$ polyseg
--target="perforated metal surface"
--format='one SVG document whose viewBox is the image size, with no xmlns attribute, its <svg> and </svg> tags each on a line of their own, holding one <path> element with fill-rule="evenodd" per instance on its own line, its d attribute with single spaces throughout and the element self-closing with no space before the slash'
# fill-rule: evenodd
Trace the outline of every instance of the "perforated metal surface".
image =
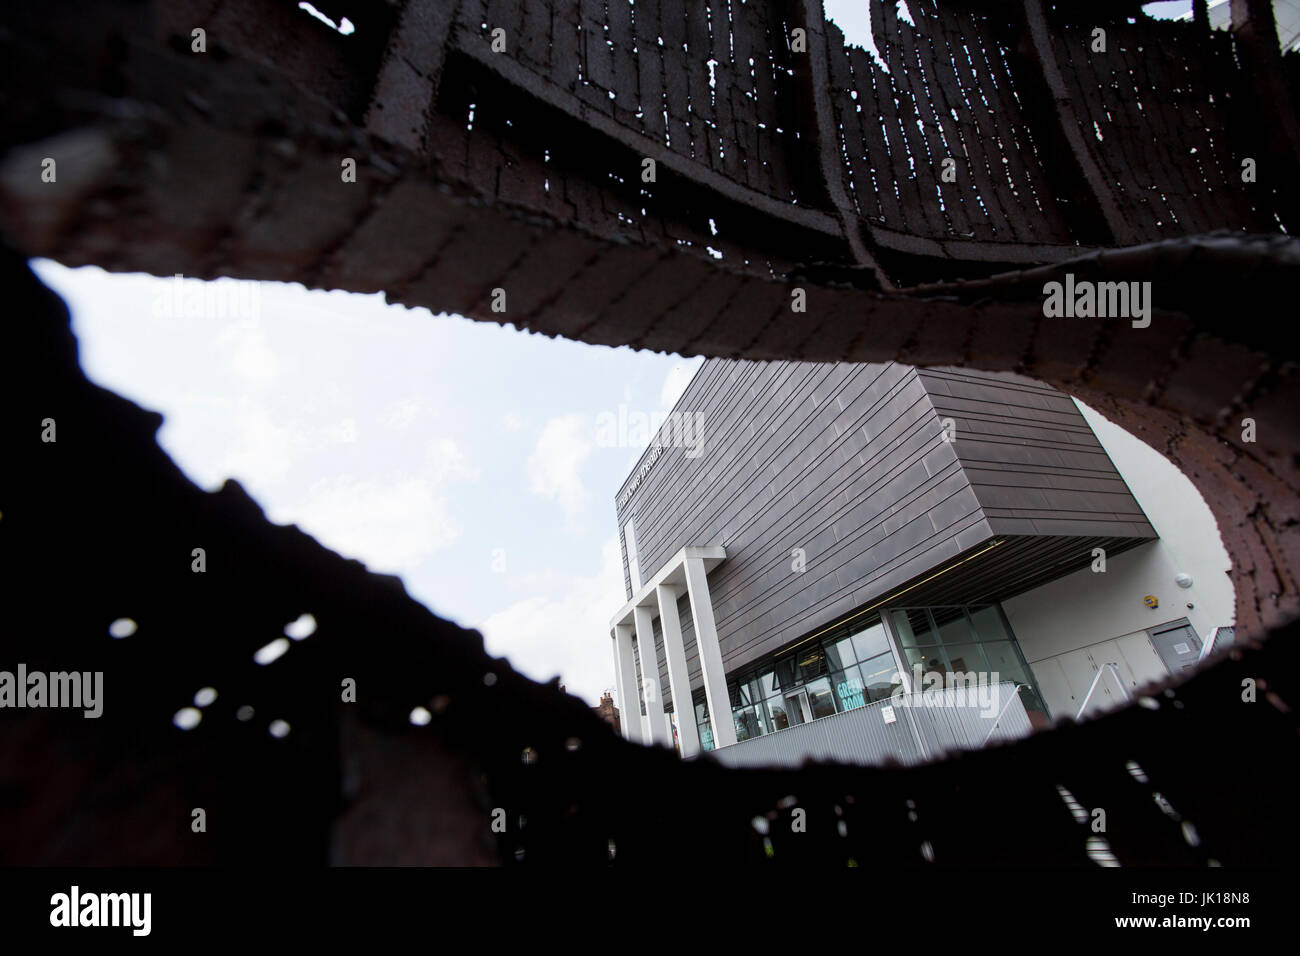
<svg viewBox="0 0 1300 956">
<path fill-rule="evenodd" d="M 1085 836 L 1056 789 L 1125 810 L 1107 838 L 1121 862 L 1278 862 L 1295 844 L 1295 630 L 1300 502 L 1294 354 L 1284 335 L 1300 254 L 1268 221 L 1296 228 L 1295 68 L 1249 29 L 1237 32 L 1240 74 L 1224 73 L 1223 41 L 1196 39 L 1191 25 L 1125 25 L 1137 4 L 1108 4 L 1098 15 L 1115 37 L 1151 38 L 1159 57 L 1126 72 L 1121 53 L 1075 68 L 1064 54 L 1081 29 L 1030 3 L 995 26 L 985 4 L 952 4 L 911 31 L 885 29 L 883 52 L 907 63 L 890 77 L 940 129 L 882 123 L 873 174 L 898 181 L 899 235 L 881 233 L 894 211 L 866 200 L 860 149 L 836 186 L 831 111 L 797 70 L 759 105 L 775 126 L 796 94 L 814 105 L 794 111 L 804 149 L 782 159 L 733 112 L 737 157 L 698 153 L 713 127 L 680 101 L 701 96 L 699 67 L 664 69 L 692 154 L 665 144 L 653 195 L 643 198 L 637 177 L 652 138 L 586 88 L 550 94 L 518 44 L 489 67 L 479 33 L 376 3 L 317 5 L 358 23 L 357 44 L 304 20 L 291 3 L 72 4 L 55 18 L 46 7 L 6 6 L 0 219 L 7 239 L 3 284 L 13 323 L 3 353 L 5 467 L 0 473 L 0 550 L 8 590 L 1 610 L 5 659 L 105 671 L 110 705 L 101 721 L 8 713 L 0 740 L 5 862 L 372 862 L 608 861 L 638 864 L 677 844 L 708 861 L 767 857 L 753 817 L 808 808 L 808 833 L 770 836 L 778 860 L 842 861 L 857 854 L 928 866 L 918 847 L 929 842 L 935 862 L 1087 863 Z M 1238 635 L 1276 638 L 1195 678 L 1172 698 L 930 768 L 729 772 L 623 744 L 582 705 L 486 659 L 479 640 L 408 601 L 397 582 L 369 575 L 292 530 L 273 527 L 235 486 L 210 496 L 189 485 L 152 442 L 158 420 L 84 382 L 60 306 L 20 265 L 24 255 L 123 270 L 271 278 L 360 291 L 594 342 L 728 356 L 868 360 L 1015 369 L 1075 394 L 1179 464 L 1207 497 L 1234 562 Z M 904 155 L 936 154 L 936 135 L 973 139 L 991 123 L 1032 132 L 1044 179 L 1020 150 L 1026 192 L 1012 197 L 987 167 L 940 216 L 903 169 Z M 1069 271 L 1095 279 L 1151 280 L 1159 290 L 1152 326 L 1044 320 L 1042 284 Z M 1182 133 L 1190 90 L 1206 76 L 1251 87 L 1206 115 L 1207 149 L 1184 157 L 1153 127 L 1146 142 L 1118 96 L 1154 90 L 1167 130 Z M 946 74 L 936 38 L 959 34 L 1006 61 L 986 75 L 1012 78 L 1023 110 L 979 114 L 959 63 Z M 550 16 L 552 64 L 588 55 L 587 75 L 620 88 L 627 42 L 556 51 L 583 5 L 531 3 L 509 8 L 526 24 Z M 306 610 L 321 631 L 262 672 L 250 655 Z M 1233 194 L 1209 169 L 1257 152 L 1263 189 Z M 170 716 L 208 684 L 222 694 L 194 731 L 177 731 Z M 702 4 L 676 4 L 668 28 L 698 29 Z M 1196 847 L 1152 797 L 1153 787 L 1202 835 Z M 186 41 L 193 22 L 209 22 L 210 53 L 197 58 Z M 196 840 L 188 827 L 192 807 L 209 807 L 211 840 Z M 207 576 L 188 571 L 196 537 L 212 542 Z M 355 674 L 362 692 L 352 710 L 336 703 L 339 680 Z M 934 102 L 957 96 L 973 108 L 950 125 Z M 137 635 L 115 643 L 105 629 L 123 615 L 138 621 Z M 1242 225 L 1276 234 L 1168 237 Z M 59 185 L 39 182 L 40 159 L 60 157 Z M 508 316 L 487 308 L 494 287 L 510 288 Z M 785 7 L 751 3 L 768 32 Z M 59 420 L 58 444 L 38 442 L 43 418 Z M 340 182 L 340 157 L 358 158 L 357 182 Z M 790 289 L 805 288 L 808 312 L 791 317 Z M 1240 702 L 1244 679 L 1260 681 L 1259 703 Z M 1087 143 L 1102 108 L 1116 127 Z M 287 720 L 290 735 L 273 739 L 262 718 Z M 513 821 L 505 835 L 489 829 L 494 807 Z M 415 705 L 435 715 L 424 728 L 406 721 Z M 1012 264 L 1027 271 L 960 282 Z M 609 802 L 610 781 L 640 782 Z M 1257 423 L 1257 443 L 1242 440 L 1245 417 Z M 229 712 L 248 701 L 258 723 Z M 1270 769 L 1242 784 L 1242 767 Z M 1102 249 L 1150 237 L 1160 244 Z"/>
</svg>

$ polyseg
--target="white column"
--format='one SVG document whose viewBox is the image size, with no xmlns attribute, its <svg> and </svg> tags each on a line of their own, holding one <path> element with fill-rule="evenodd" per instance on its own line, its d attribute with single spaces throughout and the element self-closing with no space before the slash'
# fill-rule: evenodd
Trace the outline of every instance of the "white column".
<svg viewBox="0 0 1300 956">
<path fill-rule="evenodd" d="M 685 651 L 677 602 L 681 591 L 673 585 L 661 584 L 656 589 L 668 669 L 669 683 L 678 725 L 678 737 L 683 758 L 693 757 L 701 751 L 685 657 Z"/>
<path fill-rule="evenodd" d="M 665 715 L 660 687 L 659 666 L 654 643 L 652 608 L 638 606 L 633 609 L 636 635 L 642 673 L 642 689 L 650 738 L 655 743 L 671 747 L 671 740 L 665 732 Z"/>
<path fill-rule="evenodd" d="M 684 561 L 689 601 L 693 618 L 715 747 L 719 748 L 735 744 L 737 740 L 731 709 L 706 574 L 702 558 L 688 558 Z"/>
<path fill-rule="evenodd" d="M 621 733 L 627 740 L 640 743 L 645 743 L 640 710 L 640 695 L 636 680 L 633 652 L 633 629 L 631 625 L 620 624 L 614 627 L 614 638 L 617 686 L 619 695 Z"/>
</svg>

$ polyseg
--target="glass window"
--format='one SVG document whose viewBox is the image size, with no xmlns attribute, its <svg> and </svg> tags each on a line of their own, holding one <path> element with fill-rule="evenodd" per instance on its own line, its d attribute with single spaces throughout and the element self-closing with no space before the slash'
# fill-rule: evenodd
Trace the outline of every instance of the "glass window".
<svg viewBox="0 0 1300 956">
<path fill-rule="evenodd" d="M 929 615 L 925 608 L 912 608 L 891 611 L 891 620 L 903 649 L 936 644 L 937 641 L 931 627 Z"/>
<path fill-rule="evenodd" d="M 833 671 L 842 670 L 856 662 L 857 659 L 851 637 L 846 636 L 827 643 L 825 647 L 825 652 L 829 669 Z"/>
<path fill-rule="evenodd" d="M 739 740 L 748 739 L 889 698 L 904 684 L 882 620 L 876 617 L 852 634 L 848 625 L 835 630 L 829 638 L 808 641 L 770 664 L 741 675 L 727 685 Z M 1033 688 L 1033 679 L 1005 623 L 997 604 L 972 607 L 954 606 L 886 609 L 897 633 L 905 667 L 944 684 L 953 672 L 987 676 L 991 680 L 1010 680 Z M 707 710 L 702 702 L 695 707 L 703 741 Z M 1037 696 L 1023 692 L 1026 707 L 1037 707 Z"/>
<path fill-rule="evenodd" d="M 998 682 L 1009 680 L 1021 683 L 1030 683 L 1029 675 L 1010 641 L 984 643 L 983 648 L 986 655 L 991 681 Z"/>
<path fill-rule="evenodd" d="M 989 668 L 980 644 L 971 643 L 945 647 L 952 672 L 984 674 L 988 675 Z"/>
<path fill-rule="evenodd" d="M 747 699 L 747 695 L 743 695 L 741 685 L 734 682 L 728 684 L 728 690 L 730 705 L 734 711 L 735 710 L 751 702 Z"/>
<path fill-rule="evenodd" d="M 923 680 L 931 673 L 937 674 L 941 683 L 949 669 L 943 647 L 935 646 L 909 648 L 905 649 L 909 665 L 915 673 L 918 664 Z"/>
<path fill-rule="evenodd" d="M 714 745 L 712 729 L 708 716 L 707 699 L 695 704 L 696 719 L 702 747 L 705 750 L 713 749 Z"/>
<path fill-rule="evenodd" d="M 938 639 L 945 645 L 965 644 L 977 640 L 973 634 L 964 609 L 960 607 L 937 607 L 930 610 L 937 628 Z"/>
<path fill-rule="evenodd" d="M 699 726 L 699 732 L 702 750 L 714 750 L 714 743 L 711 725 L 706 723 Z"/>
<path fill-rule="evenodd" d="M 835 702 L 841 712 L 855 709 L 863 706 L 867 703 L 868 698 L 857 667 L 852 667 L 847 669 L 833 672 L 831 676 L 835 692 Z"/>
<path fill-rule="evenodd" d="M 946 660 L 944 656 L 942 647 L 938 645 L 911 646 L 903 645 L 902 650 L 905 665 L 911 673 L 915 674 L 918 667 L 922 673 L 934 670 L 940 672 L 946 672 Z"/>
<path fill-rule="evenodd" d="M 806 686 L 814 719 L 834 715 L 837 711 L 830 677 L 821 677 Z"/>
<path fill-rule="evenodd" d="M 756 711 L 753 707 L 745 707 L 732 712 L 738 741 L 744 741 L 761 735 L 761 728 Z"/>
<path fill-rule="evenodd" d="M 864 687 L 869 701 L 881 700 L 891 695 L 897 688 L 901 687 L 901 680 L 892 654 L 885 652 L 860 665 Z"/>
<path fill-rule="evenodd" d="M 979 608 L 971 608 L 971 618 L 976 630 L 980 642 L 1010 640 L 1011 636 L 1006 630 L 1000 613 L 996 605 L 987 605 Z"/>
<path fill-rule="evenodd" d="M 785 702 L 786 711 L 790 726 L 796 726 L 805 723 L 804 702 L 807 698 L 803 690 L 787 695 Z"/>
<path fill-rule="evenodd" d="M 769 724 L 774 731 L 786 729 L 790 724 L 787 714 L 787 704 L 783 697 L 777 696 L 765 701 L 765 707 L 767 712 Z"/>
<path fill-rule="evenodd" d="M 1027 712 L 1037 711 L 1046 717 L 1051 717 L 1048 709 L 1035 690 L 1034 685 L 1028 684 L 1021 687 L 1019 691 L 1021 701 Z"/>
<path fill-rule="evenodd" d="M 856 661 L 862 662 L 870 659 L 881 653 L 889 650 L 888 641 L 883 624 L 877 621 L 866 628 L 854 634 L 852 640 L 856 653 Z"/>
<path fill-rule="evenodd" d="M 814 644 L 801 650 L 796 658 L 798 667 L 797 678 L 804 683 L 821 676 L 827 672 L 826 659 L 820 646 Z"/>
<path fill-rule="evenodd" d="M 981 646 L 987 658 L 991 682 L 997 683 L 1011 681 L 1024 685 L 1020 691 L 1020 698 L 1027 711 L 1037 711 L 1048 717 L 1048 709 L 1039 697 L 1030 671 L 1012 641 L 996 641 L 986 643 Z"/>
</svg>

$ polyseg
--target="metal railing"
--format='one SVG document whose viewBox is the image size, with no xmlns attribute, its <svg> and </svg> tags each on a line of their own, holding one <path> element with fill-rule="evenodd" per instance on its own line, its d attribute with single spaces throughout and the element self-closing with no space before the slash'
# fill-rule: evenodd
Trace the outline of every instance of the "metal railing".
<svg viewBox="0 0 1300 956">
<path fill-rule="evenodd" d="M 731 746 L 707 752 L 726 766 L 797 766 L 808 760 L 876 766 L 892 759 L 904 764 L 924 763 L 948 751 L 980 749 L 992 739 L 1011 739 L 1027 736 L 1032 729 L 1015 681 L 906 693 L 742 741 Z"/>
<path fill-rule="evenodd" d="M 1130 695 L 1125 687 L 1114 662 L 1105 662 L 1098 670 L 1080 708 L 1076 714 L 1075 720 L 1080 719 L 1098 686 L 1101 678 L 1108 667 L 1113 674 L 1125 702 L 1129 699 Z"/>
<path fill-rule="evenodd" d="M 1221 638 L 1224 646 L 1229 646 L 1235 637 L 1235 628 L 1231 626 L 1221 626 L 1214 629 L 1202 646 L 1198 659 L 1198 663 L 1210 656 L 1219 645 Z"/>
<path fill-rule="evenodd" d="M 989 730 L 980 746 L 986 745 L 995 731 L 1001 724 L 1002 719 L 1008 709 L 1014 703 L 1019 700 L 1019 693 L 1026 685 L 1018 683 L 1014 684 L 1015 692 L 1009 696 L 1007 702 L 1003 707 L 993 725 Z"/>
</svg>

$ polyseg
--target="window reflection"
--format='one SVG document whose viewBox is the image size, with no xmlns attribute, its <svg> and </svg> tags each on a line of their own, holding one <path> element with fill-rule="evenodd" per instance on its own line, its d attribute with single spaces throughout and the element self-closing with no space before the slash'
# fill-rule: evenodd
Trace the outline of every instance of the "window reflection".
<svg viewBox="0 0 1300 956">
<path fill-rule="evenodd" d="M 738 742 L 761 735 L 759 720 L 753 707 L 747 707 L 733 712 Z"/>
<path fill-rule="evenodd" d="M 882 653 L 889 653 L 888 639 L 883 624 L 877 621 L 868 627 L 855 633 L 851 638 L 856 654 L 856 659 L 860 662 L 868 660 Z"/>
<path fill-rule="evenodd" d="M 889 697 L 902 686 L 892 654 L 886 652 L 875 657 L 861 665 L 863 683 L 870 701 L 877 701 Z"/>
<path fill-rule="evenodd" d="M 813 645 L 797 655 L 798 668 L 797 677 L 801 683 L 806 683 L 826 673 L 827 669 L 825 655 L 820 645 Z"/>
<path fill-rule="evenodd" d="M 811 707 L 813 719 L 830 716 L 837 712 L 831 684 L 829 677 L 822 677 L 807 685 L 806 689 Z"/>
<path fill-rule="evenodd" d="M 708 720 L 707 701 L 700 701 L 695 704 L 696 717 L 702 750 L 709 750 L 714 749 L 715 744 L 711 725 Z"/>
<path fill-rule="evenodd" d="M 878 617 L 841 626 L 738 676 L 727 685 L 738 739 L 744 740 L 883 701 L 902 689 L 903 683 L 884 622 Z M 897 636 L 905 668 L 935 673 L 942 683 L 954 673 L 986 676 L 990 680 L 1009 680 L 1026 686 L 1021 697 L 1028 709 L 1043 709 L 1031 675 L 997 605 L 892 608 L 884 611 Z M 697 704 L 697 717 L 703 742 L 708 723 L 705 709 Z"/>
<path fill-rule="evenodd" d="M 789 725 L 784 699 L 780 697 L 774 697 L 765 702 L 769 717 L 769 722 L 774 730 L 786 729 Z"/>
<path fill-rule="evenodd" d="M 855 653 L 852 638 L 845 637 L 827 644 L 825 651 L 828 668 L 833 671 L 839 671 L 855 663 L 859 659 Z"/>
<path fill-rule="evenodd" d="M 971 643 L 952 646 L 946 649 L 952 671 L 962 673 L 973 673 L 989 675 L 990 671 L 980 644 Z"/>
<path fill-rule="evenodd" d="M 936 627 L 936 632 L 939 642 L 945 645 L 965 644 L 972 641 L 974 637 L 965 609 L 961 607 L 943 607 L 929 609 Z"/>
<path fill-rule="evenodd" d="M 1012 637 L 1005 627 L 998 607 L 993 604 L 976 609 L 970 609 L 970 616 L 980 641 L 1010 641 Z"/>
<path fill-rule="evenodd" d="M 911 608 L 891 611 L 891 620 L 900 643 L 903 648 L 937 644 L 932 630 L 928 610 L 924 608 Z"/>
</svg>

